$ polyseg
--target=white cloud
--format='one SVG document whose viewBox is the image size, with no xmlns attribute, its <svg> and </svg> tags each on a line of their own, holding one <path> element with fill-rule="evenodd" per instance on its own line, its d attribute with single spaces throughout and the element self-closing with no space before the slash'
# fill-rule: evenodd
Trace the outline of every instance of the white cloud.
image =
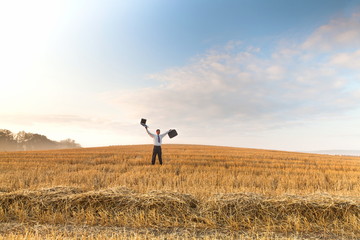
<svg viewBox="0 0 360 240">
<path fill-rule="evenodd" d="M 303 50 L 312 50 L 331 51 L 340 49 L 345 49 L 360 48 L 360 14 L 354 14 L 349 18 L 341 18 L 335 19 L 331 21 L 327 24 L 320 27 L 309 36 L 306 41 L 302 45 Z"/>
<path fill-rule="evenodd" d="M 152 79 L 159 80 L 161 84 L 156 87 L 125 92 L 121 91 L 110 93 L 112 101 L 128 113 L 128 117 L 136 119 L 145 116 L 156 122 L 166 122 L 202 134 L 207 130 L 209 135 L 218 132 L 213 126 L 221 126 L 218 131 L 248 131 L 271 129 L 282 127 L 286 125 L 341 115 L 349 110 L 358 108 L 360 99 L 358 87 L 353 81 L 360 81 L 352 76 L 360 76 L 359 59 L 360 43 L 359 45 L 360 33 L 359 16 L 353 15 L 350 19 L 337 19 L 317 29 L 303 42 L 293 43 L 291 48 L 287 47 L 280 48 L 269 54 L 265 54 L 260 48 L 248 47 L 232 42 L 226 45 L 221 49 L 213 49 L 194 59 L 186 66 L 170 69 L 161 73 L 150 75 Z"/>
<path fill-rule="evenodd" d="M 277 65 L 275 65 L 268 67 L 266 70 L 266 72 L 269 77 L 269 79 L 278 80 L 282 79 L 283 78 L 285 73 L 285 69 L 281 66 Z"/>
<path fill-rule="evenodd" d="M 343 53 L 338 53 L 331 57 L 330 62 L 332 64 L 339 67 L 356 70 L 360 69 L 360 50 L 358 50 L 353 52 L 347 53 L 349 52 Z"/>
</svg>

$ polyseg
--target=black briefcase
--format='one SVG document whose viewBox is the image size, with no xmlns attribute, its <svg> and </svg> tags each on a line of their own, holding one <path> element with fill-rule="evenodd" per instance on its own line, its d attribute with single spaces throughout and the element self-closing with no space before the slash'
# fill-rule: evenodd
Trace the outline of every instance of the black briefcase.
<svg viewBox="0 0 360 240">
<path fill-rule="evenodd" d="M 174 129 L 172 129 L 168 134 L 169 137 L 172 138 L 178 135 L 177 131 Z"/>
</svg>

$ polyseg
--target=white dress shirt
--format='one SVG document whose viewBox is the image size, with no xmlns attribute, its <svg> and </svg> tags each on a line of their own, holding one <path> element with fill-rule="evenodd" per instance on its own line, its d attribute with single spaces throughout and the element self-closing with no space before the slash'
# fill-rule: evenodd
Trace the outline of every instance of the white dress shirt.
<svg viewBox="0 0 360 240">
<path fill-rule="evenodd" d="M 159 135 L 152 133 L 146 128 L 146 130 L 150 137 L 152 137 L 154 142 L 154 146 L 161 146 L 162 142 L 162 138 L 166 136 L 167 135 L 169 131 L 168 131 L 164 133 Z M 160 143 L 158 140 L 158 135 L 160 138 Z"/>
</svg>

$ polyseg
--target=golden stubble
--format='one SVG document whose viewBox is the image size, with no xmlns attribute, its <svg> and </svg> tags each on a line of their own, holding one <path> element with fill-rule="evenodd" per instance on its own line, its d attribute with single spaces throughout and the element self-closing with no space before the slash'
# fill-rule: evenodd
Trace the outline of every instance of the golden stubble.
<svg viewBox="0 0 360 240">
<path fill-rule="evenodd" d="M 258 234 L 258 239 L 268 234 L 276 232 L 286 237 L 290 234 L 299 233 L 318 233 L 339 236 L 359 236 L 360 157 L 336 156 L 238 148 L 189 145 L 163 145 L 163 165 L 150 165 L 152 145 L 137 145 L 67 150 L 27 152 L 0 152 L 0 223 L 17 222 L 21 224 L 41 224 L 70 224 L 77 226 L 83 224 L 94 226 L 144 228 L 209 229 L 200 237 L 207 237 L 206 233 L 211 229 L 221 236 L 229 236 L 237 231 L 243 231 L 253 237 Z M 159 236 L 177 233 L 164 231 Z M 32 229 L 27 234 L 37 234 Z M 229 232 L 221 233 L 224 229 Z M 153 234 L 150 230 L 148 237 Z"/>
</svg>

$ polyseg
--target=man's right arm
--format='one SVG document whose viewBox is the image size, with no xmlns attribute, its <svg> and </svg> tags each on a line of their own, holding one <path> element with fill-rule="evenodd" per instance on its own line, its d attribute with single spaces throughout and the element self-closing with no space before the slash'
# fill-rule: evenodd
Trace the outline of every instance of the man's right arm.
<svg viewBox="0 0 360 240">
<path fill-rule="evenodd" d="M 149 136 L 153 138 L 154 136 L 154 134 L 149 131 L 148 128 L 149 127 L 145 127 L 146 130 Z"/>
</svg>

